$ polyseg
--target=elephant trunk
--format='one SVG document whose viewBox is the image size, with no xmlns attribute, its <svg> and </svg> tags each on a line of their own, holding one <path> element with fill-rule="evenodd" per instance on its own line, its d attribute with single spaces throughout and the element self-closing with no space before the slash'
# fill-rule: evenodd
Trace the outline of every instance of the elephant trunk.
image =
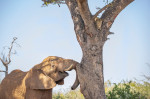
<svg viewBox="0 0 150 99">
<path fill-rule="evenodd" d="M 65 59 L 64 61 L 65 67 L 64 71 L 71 71 L 72 69 L 76 69 L 76 65 L 79 64 L 79 63 L 73 60 L 69 59 Z"/>
<path fill-rule="evenodd" d="M 77 70 L 75 68 L 76 74 L 76 79 L 74 83 L 71 88 L 73 90 L 74 90 L 78 87 L 79 83 L 80 85 L 77 73 Z"/>
<path fill-rule="evenodd" d="M 69 71 L 73 69 L 73 64 L 68 67 L 69 68 L 64 69 L 64 71 Z"/>
<path fill-rule="evenodd" d="M 74 83 L 71 88 L 73 90 L 74 90 L 78 87 L 79 83 L 77 72 L 76 67 L 78 65 L 79 65 L 81 64 L 73 60 L 66 60 L 68 64 L 67 66 L 68 67 L 64 69 L 64 71 L 70 71 L 74 69 L 76 72 L 76 79 Z M 68 65 L 69 65 L 70 66 L 68 66 Z"/>
</svg>

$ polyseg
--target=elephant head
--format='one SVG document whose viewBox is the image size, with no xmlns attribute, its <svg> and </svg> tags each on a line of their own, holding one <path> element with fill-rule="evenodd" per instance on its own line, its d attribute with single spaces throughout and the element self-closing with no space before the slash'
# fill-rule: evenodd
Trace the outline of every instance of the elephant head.
<svg viewBox="0 0 150 99">
<path fill-rule="evenodd" d="M 15 70 L 13 71 L 5 77 L 0 85 L 0 99 L 39 99 L 52 99 L 52 88 L 56 86 L 56 84 L 62 85 L 64 82 L 64 78 L 68 76 L 68 73 L 64 71 L 66 71 L 74 69 L 76 69 L 76 64 L 77 66 L 78 62 L 72 60 L 54 56 L 50 56 L 45 59 L 39 64 L 35 65 L 34 67 L 27 72 L 24 72 L 20 70 Z M 74 88 L 77 87 L 78 81 L 77 84 L 74 85 Z"/>
<path fill-rule="evenodd" d="M 26 76 L 26 87 L 27 85 L 32 89 L 51 89 L 56 86 L 56 84 L 62 85 L 63 83 L 64 85 L 64 78 L 68 76 L 68 73 L 65 71 L 69 71 L 73 69 L 77 70 L 76 69 L 76 65 L 79 63 L 75 61 L 70 59 L 65 59 L 60 57 L 54 56 L 50 56 L 46 58 L 45 58 L 41 63 L 35 66 L 30 70 Z M 77 86 L 76 84 L 73 86 Z"/>
</svg>

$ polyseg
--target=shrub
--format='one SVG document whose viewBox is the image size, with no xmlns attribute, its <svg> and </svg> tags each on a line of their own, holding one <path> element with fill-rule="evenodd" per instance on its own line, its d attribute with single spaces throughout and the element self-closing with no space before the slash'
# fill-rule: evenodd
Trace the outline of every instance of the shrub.
<svg viewBox="0 0 150 99">
<path fill-rule="evenodd" d="M 81 94 L 79 89 L 73 91 L 69 91 L 65 93 L 60 92 L 56 93 L 53 94 L 53 99 L 84 99 L 84 96 Z"/>
<path fill-rule="evenodd" d="M 113 90 L 111 90 L 106 93 L 107 99 L 148 99 L 146 97 L 139 92 L 133 88 L 131 87 L 131 83 L 133 82 L 128 82 L 130 83 L 124 83 L 114 84 L 114 87 L 111 89 Z"/>
</svg>

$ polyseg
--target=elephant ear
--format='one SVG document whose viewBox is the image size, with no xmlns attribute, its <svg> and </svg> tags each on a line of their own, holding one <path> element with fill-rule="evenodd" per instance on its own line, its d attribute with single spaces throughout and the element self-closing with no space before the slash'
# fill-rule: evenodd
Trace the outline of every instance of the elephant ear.
<svg viewBox="0 0 150 99">
<path fill-rule="evenodd" d="M 54 80 L 40 71 L 41 70 L 32 69 L 27 73 L 26 77 L 26 81 L 25 79 L 26 86 L 27 86 L 31 89 L 51 89 L 56 86 L 56 84 Z"/>
</svg>

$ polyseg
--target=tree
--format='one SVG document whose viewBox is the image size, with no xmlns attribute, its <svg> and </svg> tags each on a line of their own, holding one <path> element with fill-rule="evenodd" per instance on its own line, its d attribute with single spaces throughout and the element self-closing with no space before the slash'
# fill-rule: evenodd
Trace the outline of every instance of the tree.
<svg viewBox="0 0 150 99">
<path fill-rule="evenodd" d="M 109 31 L 115 19 L 122 10 L 132 2 L 135 0 L 114 0 L 110 3 L 106 5 L 101 9 L 93 15 L 91 13 L 88 4 L 88 0 L 41 0 L 44 1 L 44 5 L 53 4 L 58 4 L 58 5 L 63 3 L 67 5 L 73 20 L 75 33 L 83 53 L 82 62 L 81 60 L 80 66 L 77 66 L 77 73 L 80 84 L 80 89 L 86 99 L 106 99 L 106 97 L 104 87 L 103 67 L 103 48 L 105 42 L 106 42 L 108 34 L 112 34 L 113 33 Z M 97 16 L 101 13 L 102 13 L 101 17 Z"/>
<path fill-rule="evenodd" d="M 17 53 L 15 52 L 13 53 L 12 51 L 14 43 L 18 44 L 15 42 L 17 39 L 17 37 L 14 37 L 12 42 L 11 43 L 10 47 L 8 47 L 9 51 L 7 56 L 4 56 L 6 55 L 2 53 L 2 59 L 0 56 L 0 61 L 1 61 L 5 68 L 5 70 L 0 70 L 0 72 L 5 72 L 5 77 L 8 73 L 8 66 L 11 62 L 11 55 Z M 5 47 L 4 48 L 5 50 Z"/>
</svg>

